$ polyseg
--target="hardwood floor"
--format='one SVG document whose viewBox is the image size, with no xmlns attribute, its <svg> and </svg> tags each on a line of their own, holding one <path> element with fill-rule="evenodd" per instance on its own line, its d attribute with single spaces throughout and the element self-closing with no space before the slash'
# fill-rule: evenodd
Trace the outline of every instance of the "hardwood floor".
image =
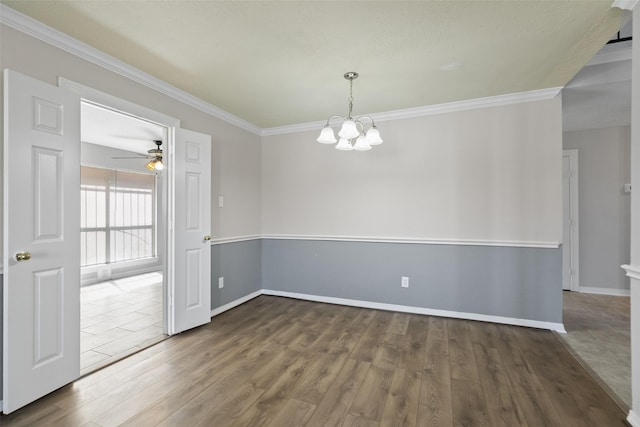
<svg viewBox="0 0 640 427">
<path fill-rule="evenodd" d="M 180 334 L 83 378 L 0 420 L 3 426 L 40 425 L 67 426 L 373 426 L 624 426 L 625 414 L 594 381 L 551 332 L 511 326 L 363 309 L 267 296 L 261 296 L 219 316 L 208 325 Z"/>
</svg>

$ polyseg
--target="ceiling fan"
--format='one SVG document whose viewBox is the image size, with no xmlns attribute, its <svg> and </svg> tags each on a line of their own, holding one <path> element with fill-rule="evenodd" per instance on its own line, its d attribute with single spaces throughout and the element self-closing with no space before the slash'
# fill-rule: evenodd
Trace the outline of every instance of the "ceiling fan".
<svg viewBox="0 0 640 427">
<path fill-rule="evenodd" d="M 137 154 L 137 156 L 111 157 L 114 159 L 137 159 L 141 157 L 145 158 L 150 159 L 145 166 L 148 170 L 153 171 L 161 171 L 164 169 L 163 158 L 163 152 L 161 148 L 162 144 L 162 140 L 156 140 L 152 141 L 156 144 L 156 148 L 153 148 L 147 151 L 148 154 Z"/>
</svg>

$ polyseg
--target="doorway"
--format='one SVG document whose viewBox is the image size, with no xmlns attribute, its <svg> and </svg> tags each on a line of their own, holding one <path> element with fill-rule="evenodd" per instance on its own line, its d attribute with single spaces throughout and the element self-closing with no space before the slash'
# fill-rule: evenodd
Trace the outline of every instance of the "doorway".
<svg viewBox="0 0 640 427">
<path fill-rule="evenodd" d="M 179 120 L 65 79 L 60 78 L 57 87 L 11 70 L 4 70 L 4 228 L 3 281 L 2 412 L 7 414 L 77 379 L 80 375 L 80 235 L 80 114 L 81 100 L 122 112 L 129 112 L 167 128 L 163 196 L 158 227 L 158 239 L 165 242 L 158 254 L 164 261 L 162 310 L 165 316 L 164 333 L 172 335 L 210 322 L 211 262 L 210 232 L 211 156 L 211 136 L 180 128 Z"/>
<path fill-rule="evenodd" d="M 578 202 L 578 149 L 563 150 L 563 233 L 562 256 L 563 261 L 562 268 L 562 289 L 565 291 L 579 291 L 579 263 Z"/>
<path fill-rule="evenodd" d="M 83 375 L 101 368 L 166 338 L 166 317 L 163 312 L 163 297 L 166 293 L 163 278 L 163 239 L 159 238 L 166 212 L 158 208 L 166 197 L 163 190 L 166 185 L 161 171 L 146 167 L 149 162 L 148 151 L 156 148 L 155 142 L 166 140 L 167 129 L 161 125 L 89 102 L 81 101 L 81 113 L 80 264 L 81 268 L 80 371 Z"/>
</svg>

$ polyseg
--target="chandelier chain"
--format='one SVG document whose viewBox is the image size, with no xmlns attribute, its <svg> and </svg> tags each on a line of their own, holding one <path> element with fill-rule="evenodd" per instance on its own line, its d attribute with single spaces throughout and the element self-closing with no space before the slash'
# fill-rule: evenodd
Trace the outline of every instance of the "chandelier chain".
<svg viewBox="0 0 640 427">
<path fill-rule="evenodd" d="M 353 79 L 349 79 L 350 83 L 350 95 L 348 100 L 349 102 L 349 109 L 347 118 L 350 119 L 352 118 L 353 98 L 352 91 L 353 83 Z"/>
</svg>

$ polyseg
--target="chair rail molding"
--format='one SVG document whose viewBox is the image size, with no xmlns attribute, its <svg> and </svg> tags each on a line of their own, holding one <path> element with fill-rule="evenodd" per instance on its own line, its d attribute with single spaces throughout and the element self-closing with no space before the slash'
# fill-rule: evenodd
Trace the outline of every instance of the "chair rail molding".
<svg viewBox="0 0 640 427">
<path fill-rule="evenodd" d="M 640 281 L 640 266 L 632 265 L 622 265 L 621 267 L 626 271 L 626 275 L 629 277 Z M 630 282 L 633 283 L 633 281 Z"/>
<path fill-rule="evenodd" d="M 514 247 L 533 248 L 546 248 L 548 249 L 560 247 L 560 242 L 530 241 L 479 240 L 443 238 L 420 238 L 398 237 L 366 236 L 347 236 L 323 235 L 263 234 L 261 239 L 286 240 L 336 241 L 357 242 L 382 243 L 400 243 L 430 245 L 446 245 L 479 246 Z"/>
</svg>

